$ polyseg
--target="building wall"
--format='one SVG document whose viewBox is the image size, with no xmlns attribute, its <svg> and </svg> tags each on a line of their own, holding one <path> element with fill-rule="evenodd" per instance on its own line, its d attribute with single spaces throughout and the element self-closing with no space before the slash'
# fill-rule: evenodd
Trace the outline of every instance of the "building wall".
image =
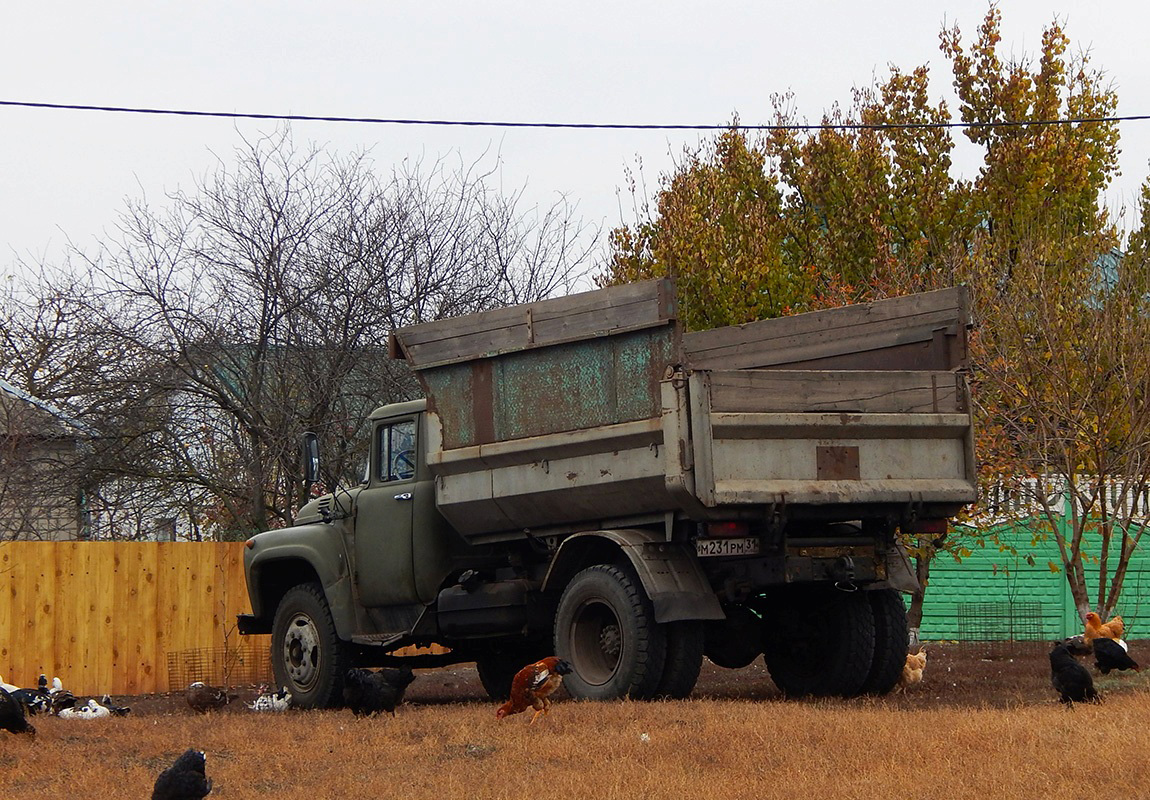
<svg viewBox="0 0 1150 800">
<path fill-rule="evenodd" d="M 54 414 L 51 407 L 22 395 L 17 396 L 10 385 L 0 381 L 0 540 L 65 540 L 78 538 L 84 529 L 80 503 L 85 456 L 84 443 L 76 428 Z"/>
</svg>

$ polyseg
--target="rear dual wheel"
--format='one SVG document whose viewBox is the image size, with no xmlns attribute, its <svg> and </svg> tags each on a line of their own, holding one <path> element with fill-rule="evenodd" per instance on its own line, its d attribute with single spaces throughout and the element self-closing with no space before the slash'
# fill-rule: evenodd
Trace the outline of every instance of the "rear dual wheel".
<svg viewBox="0 0 1150 800">
<path fill-rule="evenodd" d="M 865 592 L 847 592 L 821 587 L 792 587 L 777 592 L 768 599 L 770 612 L 764 615 L 764 659 L 772 678 L 781 691 L 790 696 L 855 696 L 862 692 L 870 674 L 875 651 L 875 623 L 870 601 Z"/>
<path fill-rule="evenodd" d="M 895 687 L 905 665 L 909 636 L 906 608 L 901 595 L 897 590 L 889 588 L 864 592 L 869 600 L 874 619 L 875 637 L 874 653 L 870 671 L 861 689 L 862 693 L 880 695 L 888 693 Z"/>
<path fill-rule="evenodd" d="M 476 660 L 476 669 L 481 682 L 489 697 L 496 701 L 505 701 L 509 697 L 514 676 L 524 667 L 551 655 L 550 643 L 546 641 L 517 641 L 501 646 L 495 646 Z"/>
<path fill-rule="evenodd" d="M 599 564 L 584 569 L 574 577 L 563 593 L 556 615 L 555 636 L 555 655 L 572 663 L 573 671 L 563 681 L 574 697 L 600 700 L 621 698 L 646 699 L 663 696 L 679 698 L 688 696 L 698 678 L 703 652 L 703 627 L 698 621 L 679 621 L 662 624 L 656 622 L 653 606 L 633 569 L 627 564 Z"/>
</svg>

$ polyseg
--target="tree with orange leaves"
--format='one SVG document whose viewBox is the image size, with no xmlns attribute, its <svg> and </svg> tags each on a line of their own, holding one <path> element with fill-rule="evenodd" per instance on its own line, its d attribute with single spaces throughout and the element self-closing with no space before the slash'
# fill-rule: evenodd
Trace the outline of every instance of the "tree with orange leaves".
<svg viewBox="0 0 1150 800">
<path fill-rule="evenodd" d="M 1007 481 L 1014 492 L 1031 491 L 1042 534 L 1058 537 L 1065 572 L 1080 612 L 1090 606 L 1085 564 L 1094 558 L 1100 567 L 1095 601 L 1103 611 L 1115 608 L 1131 553 L 1141 537 L 1134 496 L 1150 479 L 1150 461 L 1141 457 L 1150 432 L 1146 346 L 1147 260 L 1150 256 L 1150 187 L 1143 199 L 1143 219 L 1124 258 L 1115 257 L 1118 233 L 1098 199 L 1117 168 L 1118 129 L 1114 123 L 1043 124 L 1071 118 L 1099 120 L 1113 115 L 1118 97 L 1084 55 L 1071 54 L 1069 38 L 1056 20 L 1044 29 L 1037 57 L 1005 58 L 999 53 L 1001 13 L 992 6 L 969 45 L 956 25 L 941 30 L 941 49 L 950 62 L 966 137 L 984 153 L 984 167 L 973 181 L 955 180 L 950 174 L 952 143 L 947 104 L 932 102 L 926 67 L 904 73 L 895 67 L 883 83 L 856 91 L 849 111 L 834 107 L 815 133 L 779 127 L 752 144 L 741 130 L 726 131 L 716 145 L 684 160 L 660 186 L 656 214 L 616 231 L 608 283 L 666 274 L 680 278 L 683 318 L 691 328 L 745 321 L 750 313 L 767 316 L 964 283 L 972 290 L 977 326 L 972 342 L 979 454 L 987 487 Z M 791 289 L 785 301 L 758 307 L 744 301 L 764 284 L 764 276 Z M 760 231 L 745 231 L 757 218 L 729 214 L 751 196 L 769 199 L 759 209 L 769 213 Z M 781 126 L 794 121 L 784 98 L 776 100 L 775 121 Z M 926 578 L 933 545 L 920 549 L 920 577 Z M 953 536 L 948 545 L 958 557 L 974 542 Z M 1062 534 L 1062 498 L 1068 496 L 1070 533 Z M 700 285 L 734 287 L 732 294 L 694 289 Z M 974 531 L 974 541 L 986 542 L 986 531 Z M 642 276 L 629 268 L 642 262 Z M 716 185 L 740 190 L 715 192 Z"/>
</svg>

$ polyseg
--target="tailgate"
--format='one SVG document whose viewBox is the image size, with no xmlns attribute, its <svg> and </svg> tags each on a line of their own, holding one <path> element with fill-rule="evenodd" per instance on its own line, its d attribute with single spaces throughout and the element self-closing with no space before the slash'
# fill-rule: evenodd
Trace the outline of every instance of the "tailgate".
<svg viewBox="0 0 1150 800">
<path fill-rule="evenodd" d="M 947 371 L 875 371 L 701 370 L 689 377 L 692 453 L 695 495 L 705 506 L 779 504 L 789 507 L 844 505 L 834 516 L 853 513 L 861 506 L 920 504 L 925 515 L 950 515 L 977 497 L 968 391 L 964 374 Z"/>
</svg>

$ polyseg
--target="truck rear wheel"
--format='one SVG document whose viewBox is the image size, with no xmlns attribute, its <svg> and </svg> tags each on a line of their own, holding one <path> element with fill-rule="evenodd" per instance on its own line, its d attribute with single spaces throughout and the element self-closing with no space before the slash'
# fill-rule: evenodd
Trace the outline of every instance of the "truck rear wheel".
<svg viewBox="0 0 1150 800">
<path fill-rule="evenodd" d="M 909 638 L 906 609 L 900 593 L 894 589 L 866 591 L 873 612 L 875 632 L 875 648 L 870 671 L 860 691 L 871 694 L 885 694 L 892 690 L 900 677 L 906 660 Z"/>
<path fill-rule="evenodd" d="M 772 678 L 780 690 L 791 696 L 833 696 L 851 697 L 859 694 L 870 672 L 874 654 L 875 632 L 873 612 L 866 592 L 846 592 L 818 587 L 804 590 L 792 589 L 778 594 L 769 605 L 769 612 L 764 615 L 764 659 Z"/>
<path fill-rule="evenodd" d="M 348 646 L 339 638 L 322 589 L 317 583 L 296 585 L 283 596 L 276 611 L 272 632 L 271 659 L 277 687 L 286 687 L 291 694 L 293 706 L 307 709 L 336 707 L 341 705 L 344 676 L 349 666 Z"/>
<path fill-rule="evenodd" d="M 662 624 L 667 643 L 664 667 L 661 680 L 655 692 L 655 696 L 681 699 L 689 696 L 697 681 L 701 669 L 704 649 L 704 632 L 702 623 L 695 620 L 683 620 Z"/>
<path fill-rule="evenodd" d="M 595 565 L 582 570 L 570 582 L 562 595 L 556 615 L 555 636 L 555 655 L 571 663 L 574 672 L 564 677 L 564 684 L 574 697 L 601 700 L 622 698 L 647 699 L 656 695 L 663 677 L 667 645 L 665 630 L 655 622 L 653 607 L 632 568 L 621 565 Z M 672 679 L 681 685 L 682 676 Z"/>
<path fill-rule="evenodd" d="M 739 669 L 748 666 L 763 653 L 762 636 L 763 623 L 758 614 L 746 605 L 724 605 L 726 619 L 705 622 L 705 644 L 704 653 L 715 665 L 729 669 Z"/>
</svg>

